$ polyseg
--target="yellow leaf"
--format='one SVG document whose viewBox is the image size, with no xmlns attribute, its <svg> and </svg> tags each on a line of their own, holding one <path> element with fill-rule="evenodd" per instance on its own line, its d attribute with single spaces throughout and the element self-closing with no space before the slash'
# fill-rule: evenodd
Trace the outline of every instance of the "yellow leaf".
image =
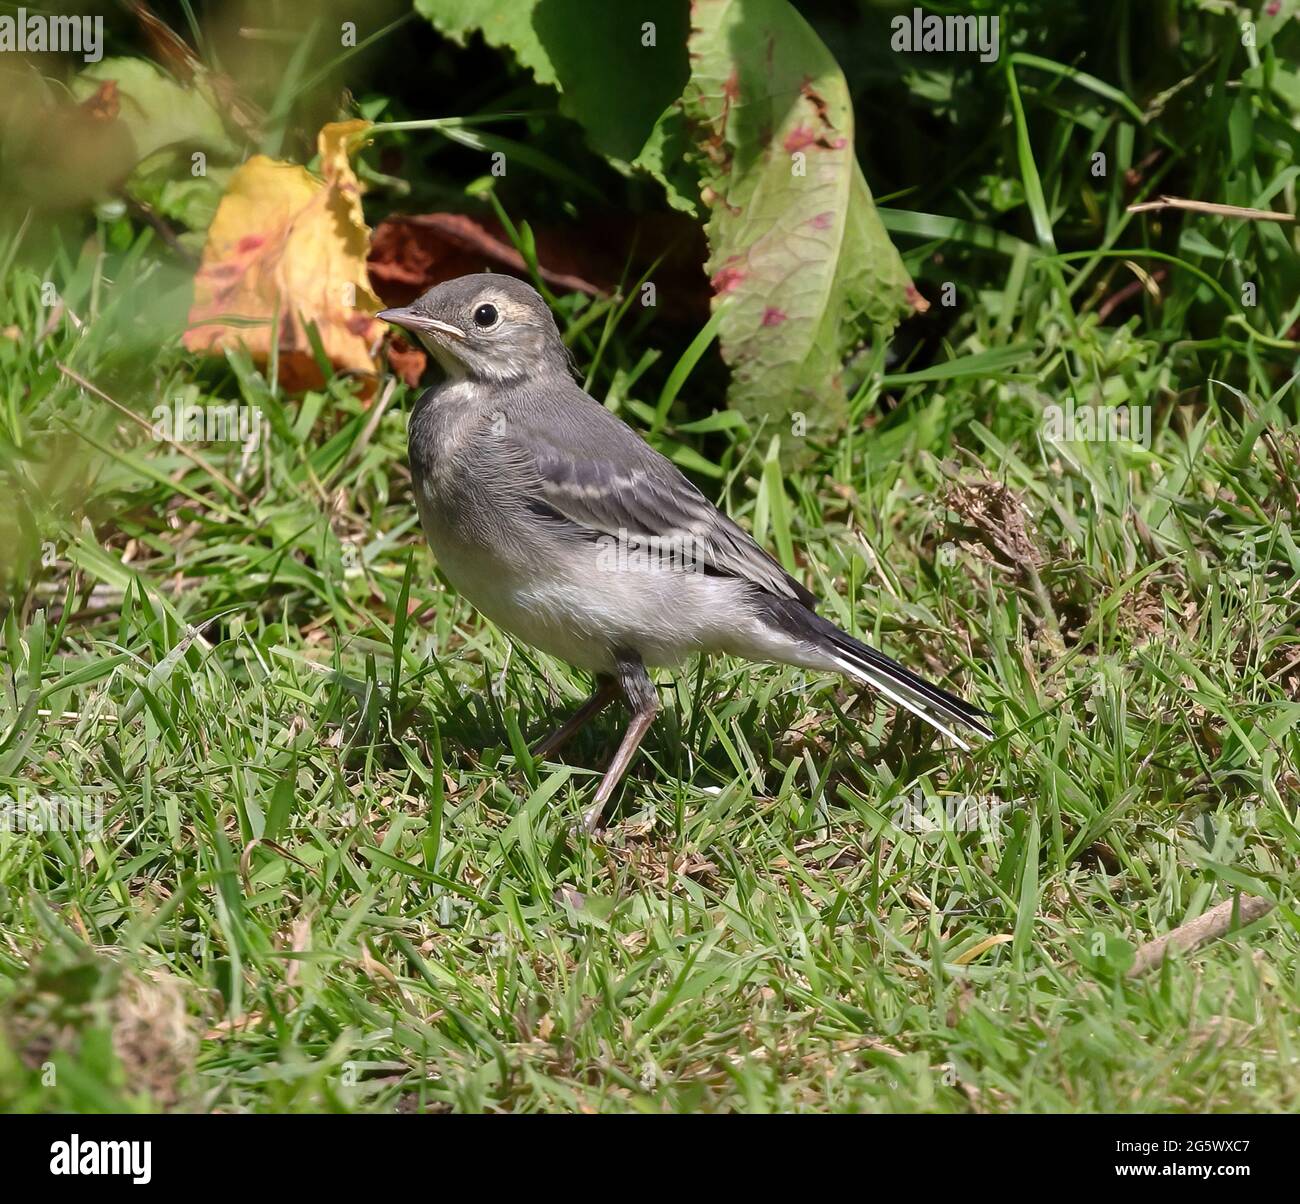
<svg viewBox="0 0 1300 1204">
<path fill-rule="evenodd" d="M 348 149 L 371 124 L 356 120 L 325 125 L 317 136 L 323 181 L 300 166 L 254 155 L 236 171 L 209 230 L 183 344 L 190 350 L 215 354 L 242 343 L 259 364 L 268 364 L 274 332 L 278 330 L 280 383 L 289 389 L 311 388 L 322 383 L 305 325 L 315 322 L 326 356 L 336 370 L 363 374 L 372 389 L 377 368 L 371 352 L 383 328 L 373 317 L 381 305 L 370 287 L 366 266 L 370 234 L 363 217 L 358 181 L 350 165 Z"/>
<path fill-rule="evenodd" d="M 955 959 L 952 964 L 957 965 L 968 965 L 989 949 L 999 945 L 1012 942 L 1014 938 L 1012 934 L 998 934 L 984 939 L 964 952 Z"/>
</svg>

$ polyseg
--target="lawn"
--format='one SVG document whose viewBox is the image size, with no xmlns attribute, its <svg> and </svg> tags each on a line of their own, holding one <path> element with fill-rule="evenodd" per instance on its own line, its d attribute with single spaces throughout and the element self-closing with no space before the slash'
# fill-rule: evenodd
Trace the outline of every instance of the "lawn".
<svg viewBox="0 0 1300 1204">
<path fill-rule="evenodd" d="M 1238 13 L 1189 2 L 1164 6 L 1160 35 L 1123 5 L 1093 21 L 1089 6 L 1003 6 L 1001 60 L 942 55 L 923 64 L 855 53 L 883 22 L 838 24 L 829 6 L 802 6 L 850 77 L 862 160 L 885 227 L 931 307 L 855 358 L 835 435 L 797 441 L 782 424 L 724 407 L 729 380 L 712 325 L 672 326 L 638 311 L 635 276 L 610 296 L 547 287 L 580 378 L 823 598 L 822 614 L 992 712 L 996 738 L 966 754 L 837 679 L 721 658 L 657 677 L 663 708 L 598 840 L 575 827 L 626 720 L 611 707 L 556 760 L 534 762 L 527 749 L 586 696 L 588 680 L 496 630 L 445 584 L 418 528 L 406 455 L 406 420 L 420 391 L 385 369 L 370 389 L 328 363 L 316 386 L 295 390 L 248 352 L 204 356 L 181 345 L 195 266 L 134 209 L 50 213 L 7 200 L 0 253 L 0 786 L 13 814 L 79 812 L 84 822 L 0 829 L 0 1104 L 6 1111 L 1278 1112 L 1300 1108 L 1300 919 L 1296 907 L 1300 793 L 1300 272 L 1294 222 L 1136 205 L 1168 195 L 1294 215 L 1300 150 L 1295 4 L 1243 46 Z M 383 58 L 323 115 L 400 121 L 524 108 L 538 100 L 498 50 L 445 42 L 421 23 L 439 107 L 381 106 Z M 567 118 L 552 113 L 491 126 L 509 146 L 549 148 L 493 194 L 527 265 L 532 227 L 584 199 L 558 167 Z M 417 129 L 397 132 L 415 199 L 398 198 L 379 149 L 364 151 L 367 219 L 424 208 L 433 188 L 479 188 L 483 149 Z M 156 435 L 156 406 L 249 407 L 259 435 L 243 445 Z M 1237 910 L 1208 940 L 1161 958 L 1146 946 L 1221 906 Z M 322 115 L 266 103 L 306 162 Z M 456 105 L 450 80 L 487 62 L 500 76 Z"/>
</svg>

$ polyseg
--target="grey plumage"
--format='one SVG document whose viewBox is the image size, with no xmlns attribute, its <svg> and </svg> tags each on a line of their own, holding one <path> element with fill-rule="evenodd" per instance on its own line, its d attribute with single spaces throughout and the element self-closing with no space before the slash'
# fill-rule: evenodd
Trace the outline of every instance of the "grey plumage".
<svg viewBox="0 0 1300 1204">
<path fill-rule="evenodd" d="M 654 695 L 643 666 L 676 666 L 692 654 L 717 652 L 841 673 L 873 687 L 966 747 L 955 728 L 990 736 L 981 711 L 922 679 L 814 613 L 815 597 L 713 505 L 667 460 L 573 381 L 564 344 L 541 296 L 510 276 L 480 275 L 457 278 L 433 289 L 408 308 L 379 315 L 414 332 L 444 368 L 445 380 L 419 398 L 410 421 L 409 450 L 417 503 L 426 536 L 448 580 L 484 614 L 513 635 L 597 675 L 599 688 L 588 706 L 599 708 L 617 685 L 633 707 L 634 722 L 596 798 L 602 807 L 654 714 Z"/>
</svg>

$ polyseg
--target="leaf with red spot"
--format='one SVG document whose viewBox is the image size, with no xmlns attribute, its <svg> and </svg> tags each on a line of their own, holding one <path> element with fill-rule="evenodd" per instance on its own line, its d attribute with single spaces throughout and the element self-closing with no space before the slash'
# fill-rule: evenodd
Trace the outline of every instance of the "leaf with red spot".
<svg viewBox="0 0 1300 1204">
<path fill-rule="evenodd" d="M 323 179 L 317 179 L 302 167 L 257 154 L 236 171 L 208 232 L 184 343 L 189 350 L 217 355 L 242 344 L 258 363 L 278 362 L 280 383 L 289 389 L 318 387 L 321 375 L 307 327 L 313 323 L 324 354 L 336 369 L 359 375 L 365 392 L 372 391 L 378 370 L 373 354 L 384 328 L 372 315 L 380 308 L 365 269 L 370 236 L 361 210 L 360 187 L 350 165 L 349 152 L 370 124 L 357 120 L 326 125 L 317 136 Z"/>
<path fill-rule="evenodd" d="M 771 421 L 784 436 L 794 413 L 805 414 L 809 435 L 826 437 L 843 424 L 848 409 L 840 374 L 846 358 L 867 336 L 889 331 L 902 315 L 925 308 L 881 222 L 854 153 L 853 113 L 843 73 L 812 29 L 786 0 L 695 0 L 689 42 L 691 77 L 682 101 L 702 163 L 703 197 L 711 211 L 707 229 L 711 251 L 707 268 L 717 304 L 727 305 L 719 327 L 720 350 L 733 371 L 729 402 L 752 419 Z"/>
</svg>

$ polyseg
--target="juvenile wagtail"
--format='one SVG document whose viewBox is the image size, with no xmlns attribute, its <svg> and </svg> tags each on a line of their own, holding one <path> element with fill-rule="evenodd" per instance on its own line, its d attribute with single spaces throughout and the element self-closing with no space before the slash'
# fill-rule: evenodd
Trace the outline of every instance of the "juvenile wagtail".
<svg viewBox="0 0 1300 1204">
<path fill-rule="evenodd" d="M 549 756 L 621 692 L 632 718 L 584 820 L 593 829 L 657 713 L 657 696 L 646 666 L 675 666 L 694 653 L 719 653 L 843 674 L 913 712 L 964 749 L 959 730 L 992 737 L 981 710 L 916 675 L 814 613 L 816 597 L 702 495 L 673 464 L 573 381 L 564 344 L 546 302 L 532 287 L 512 277 L 478 273 L 439 284 L 410 305 L 377 315 L 413 333 L 440 364 L 445 378 L 418 398 L 409 423 L 409 456 L 422 528 L 443 572 L 455 588 L 504 631 L 595 676 L 595 691 L 577 713 L 534 750 L 535 757 Z"/>
</svg>

